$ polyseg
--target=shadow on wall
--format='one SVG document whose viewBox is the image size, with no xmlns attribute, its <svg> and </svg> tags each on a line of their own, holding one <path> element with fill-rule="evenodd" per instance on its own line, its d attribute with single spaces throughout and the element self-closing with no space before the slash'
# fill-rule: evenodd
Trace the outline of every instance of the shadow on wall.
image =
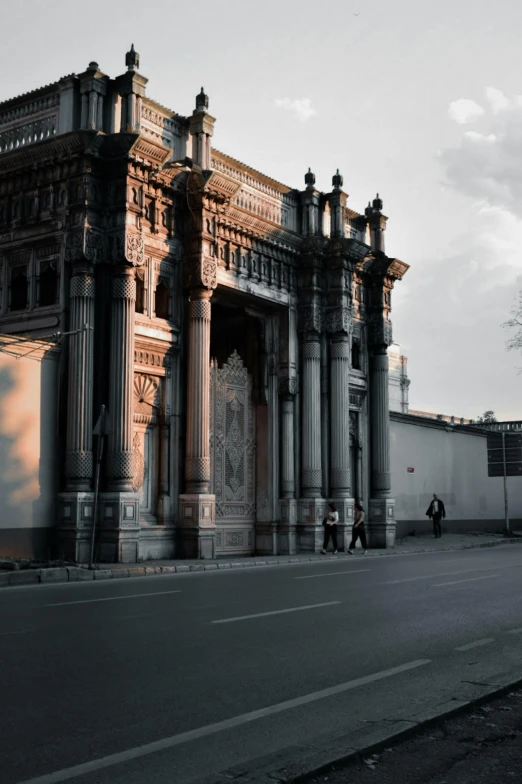
<svg viewBox="0 0 522 784">
<path fill-rule="evenodd" d="M 45 425 L 45 416 L 41 409 L 42 383 L 45 372 L 40 362 L 24 362 L 0 354 L 0 556 L 41 558 L 47 556 L 47 545 L 48 526 L 53 525 L 49 513 L 49 500 L 53 494 L 53 488 L 48 482 L 48 472 L 44 470 L 41 483 L 41 427 Z"/>
</svg>

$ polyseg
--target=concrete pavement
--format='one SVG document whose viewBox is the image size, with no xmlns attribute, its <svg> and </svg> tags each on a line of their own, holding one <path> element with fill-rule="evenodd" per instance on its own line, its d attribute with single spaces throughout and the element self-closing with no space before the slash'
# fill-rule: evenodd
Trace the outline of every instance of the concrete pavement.
<svg viewBox="0 0 522 784">
<path fill-rule="evenodd" d="M 410 728 L 438 705 L 474 700 L 519 674 L 522 645 L 522 549 L 503 547 L 404 555 L 400 558 L 329 559 L 293 565 L 158 576 L 153 582 L 136 579 L 18 588 L 0 593 L 0 648 L 3 706 L 0 722 L 2 784 L 51 784 L 62 780 L 87 784 L 194 783 L 229 772 L 238 780 L 263 767 L 259 758 L 286 752 L 291 745 L 307 757 L 317 738 L 335 735 L 334 754 L 349 736 L 367 744 L 369 734 Z"/>
</svg>

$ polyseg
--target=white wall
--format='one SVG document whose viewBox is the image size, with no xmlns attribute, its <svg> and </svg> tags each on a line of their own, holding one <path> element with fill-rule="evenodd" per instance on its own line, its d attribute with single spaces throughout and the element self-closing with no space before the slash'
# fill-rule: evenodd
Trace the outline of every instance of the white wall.
<svg viewBox="0 0 522 784">
<path fill-rule="evenodd" d="M 56 443 L 57 421 L 57 353 L 51 352 L 51 358 L 39 361 L 21 356 L 35 347 L 37 356 L 42 356 L 42 343 L 30 343 L 14 349 L 19 354 L 20 358 L 0 352 L 0 555 L 11 555 L 13 550 L 20 550 L 24 529 L 48 528 L 54 525 L 54 503 L 56 492 L 57 448 Z M 26 541 L 31 534 L 25 533 Z"/>
<path fill-rule="evenodd" d="M 446 530 L 494 530 L 504 528 L 504 507 L 503 478 L 488 478 L 486 436 L 462 431 L 443 424 L 426 426 L 415 417 L 399 417 L 392 415 L 391 424 L 391 450 L 392 496 L 396 501 L 396 521 L 423 523 L 426 530 L 430 530 L 431 524 L 425 513 L 434 492 L 438 494 L 444 502 L 447 516 Z M 522 478 L 508 477 L 509 515 L 513 520 L 522 519 Z M 423 528 L 411 525 L 418 532 L 423 532 Z M 408 467 L 414 468 L 414 473 L 408 473 Z"/>
</svg>

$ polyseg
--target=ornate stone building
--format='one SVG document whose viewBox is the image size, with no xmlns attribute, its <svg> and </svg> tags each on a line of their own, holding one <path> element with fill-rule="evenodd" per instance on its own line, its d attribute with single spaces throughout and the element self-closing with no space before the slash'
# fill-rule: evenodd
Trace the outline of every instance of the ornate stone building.
<svg viewBox="0 0 522 784">
<path fill-rule="evenodd" d="M 317 190 L 313 172 L 307 170 L 304 190 L 289 188 L 211 147 L 215 119 L 208 113 L 208 98 L 201 89 L 192 114 L 181 116 L 146 96 L 147 79 L 139 73 L 139 57 L 132 47 L 126 58 L 127 71 L 113 80 L 91 62 L 84 72 L 0 104 L 0 333 L 46 339 L 57 331 L 71 333 L 60 342 L 56 503 L 55 545 L 69 560 L 87 561 L 94 508 L 94 425 L 103 404 L 107 406 L 110 427 L 102 463 L 97 528 L 97 553 L 100 560 L 134 562 L 138 559 L 319 551 L 326 500 L 333 499 L 339 508 L 343 547 L 351 531 L 354 497 L 367 504 L 371 546 L 393 546 L 395 531 L 394 500 L 390 497 L 388 363 L 392 288 L 409 267 L 385 254 L 386 217 L 378 195 L 362 214 L 349 208 L 341 174 L 335 173 L 329 193 Z"/>
</svg>

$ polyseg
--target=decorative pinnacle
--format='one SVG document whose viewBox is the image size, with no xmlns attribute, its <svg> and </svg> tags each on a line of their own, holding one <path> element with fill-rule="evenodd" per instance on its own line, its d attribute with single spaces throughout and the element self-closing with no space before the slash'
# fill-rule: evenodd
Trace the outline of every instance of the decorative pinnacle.
<svg viewBox="0 0 522 784">
<path fill-rule="evenodd" d="M 372 206 L 374 211 L 377 212 L 382 212 L 383 207 L 383 203 L 382 199 L 379 198 L 379 194 L 377 192 L 376 197 L 373 201 Z"/>
<path fill-rule="evenodd" d="M 87 70 L 90 71 L 97 71 L 99 68 L 99 66 L 97 62 L 93 61 L 91 61 L 88 66 Z"/>
<path fill-rule="evenodd" d="M 368 206 L 365 209 L 365 213 L 366 217 L 370 217 L 372 214 L 372 207 L 370 202 L 368 202 Z"/>
<path fill-rule="evenodd" d="M 335 190 L 339 190 L 342 188 L 343 184 L 343 178 L 341 174 L 339 173 L 339 169 L 337 169 L 336 173 L 332 178 L 332 185 L 334 189 Z"/>
<path fill-rule="evenodd" d="M 126 58 L 125 62 L 128 71 L 138 71 L 139 67 L 140 60 L 139 55 L 134 48 L 134 44 L 131 44 L 131 48 L 130 51 L 126 53 Z"/>
<path fill-rule="evenodd" d="M 307 189 L 313 189 L 316 181 L 315 175 L 312 172 L 310 168 L 309 168 L 307 173 L 305 175 L 305 182 Z"/>
<path fill-rule="evenodd" d="M 209 105 L 209 97 L 205 94 L 203 86 L 200 92 L 196 97 L 196 112 L 207 112 Z"/>
</svg>

